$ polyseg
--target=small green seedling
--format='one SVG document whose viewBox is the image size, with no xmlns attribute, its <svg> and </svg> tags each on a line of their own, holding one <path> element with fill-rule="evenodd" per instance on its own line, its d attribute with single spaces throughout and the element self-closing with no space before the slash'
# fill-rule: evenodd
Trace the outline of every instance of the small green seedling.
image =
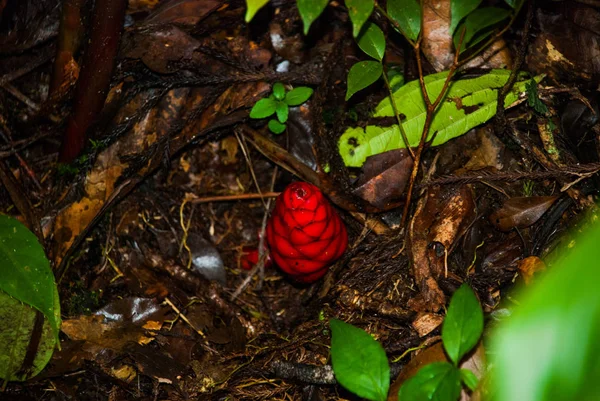
<svg viewBox="0 0 600 401">
<path fill-rule="evenodd" d="M 298 87 L 286 92 L 284 85 L 278 82 L 273 85 L 273 93 L 268 97 L 260 100 L 255 104 L 250 112 L 250 117 L 254 119 L 261 119 L 266 118 L 275 114 L 277 118 L 269 120 L 268 125 L 269 130 L 276 134 L 280 134 L 285 131 L 289 113 L 289 106 L 298 106 L 304 103 L 309 99 L 313 92 L 312 88 L 306 87 Z"/>
</svg>

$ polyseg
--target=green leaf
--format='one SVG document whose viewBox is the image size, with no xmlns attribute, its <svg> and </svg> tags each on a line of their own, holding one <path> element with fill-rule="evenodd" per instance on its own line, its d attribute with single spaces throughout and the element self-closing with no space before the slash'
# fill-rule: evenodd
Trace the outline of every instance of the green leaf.
<svg viewBox="0 0 600 401">
<path fill-rule="evenodd" d="M 246 14 L 245 17 L 245 22 L 248 23 L 252 20 L 257 12 L 268 3 L 269 0 L 246 0 L 247 8 Z"/>
<path fill-rule="evenodd" d="M 466 30 L 464 35 L 463 42 L 461 46 L 461 53 L 465 50 L 473 46 L 490 35 L 492 30 L 488 30 L 510 16 L 511 12 L 505 9 L 493 7 L 484 7 L 476 10 L 467 17 L 462 25 L 456 31 L 454 37 L 454 44 L 457 49 L 463 29 Z"/>
<path fill-rule="evenodd" d="M 534 109 L 538 113 L 545 116 L 548 112 L 547 106 L 543 103 L 539 97 L 537 89 L 537 84 L 533 79 L 527 83 L 526 88 L 527 93 L 528 105 Z"/>
<path fill-rule="evenodd" d="M 464 18 L 477 8 L 480 4 L 482 0 L 451 0 L 450 7 L 451 5 L 451 14 L 450 35 L 452 35 L 460 22 Z"/>
<path fill-rule="evenodd" d="M 287 126 L 274 119 L 270 119 L 268 123 L 268 127 L 270 131 L 276 134 L 280 134 L 284 132 Z"/>
<path fill-rule="evenodd" d="M 388 0 L 387 5 L 387 12 L 389 16 L 399 27 L 401 31 L 406 37 L 414 42 L 417 40 L 421 29 L 421 5 L 415 0 Z"/>
<path fill-rule="evenodd" d="M 345 1 L 353 27 L 353 37 L 356 38 L 359 34 L 363 25 L 368 19 L 373 11 L 374 5 L 374 0 L 345 0 Z"/>
<path fill-rule="evenodd" d="M 506 3 L 511 7 L 516 10 L 519 10 L 523 4 L 524 2 L 524 0 L 505 0 Z"/>
<path fill-rule="evenodd" d="M 451 361 L 457 366 L 464 355 L 472 349 L 477 343 L 483 331 L 483 313 L 479 302 L 472 289 L 467 284 L 463 284 L 452 296 L 442 328 L 442 339 L 444 347 Z"/>
<path fill-rule="evenodd" d="M 298 106 L 306 102 L 310 98 L 313 93 L 312 89 L 308 87 L 297 87 L 292 90 L 286 94 L 285 101 L 289 106 Z"/>
<path fill-rule="evenodd" d="M 469 369 L 460 369 L 460 373 L 462 382 L 472 391 L 473 391 L 477 388 L 479 381 L 479 380 L 475 374 Z"/>
<path fill-rule="evenodd" d="M 467 132 L 472 128 L 489 120 L 496 112 L 498 90 L 506 83 L 511 72 L 507 70 L 493 70 L 486 74 L 475 78 L 453 80 L 450 85 L 444 100 L 433 119 L 428 138 L 435 132 L 434 146 L 442 144 Z M 341 155 L 347 167 L 361 167 L 368 156 L 405 147 L 404 142 L 397 125 L 387 126 L 368 125 L 364 128 L 348 128 L 340 138 L 338 144 Z M 402 118 L 403 127 L 411 146 L 418 146 L 421 137 L 426 115 L 426 110 L 419 83 L 415 79 L 394 92 L 394 98 Z M 431 98 L 437 97 L 442 89 L 448 72 L 442 72 L 424 77 L 425 85 Z M 504 106 L 508 107 L 518 100 L 519 94 L 525 91 L 525 85 L 530 79 L 521 76 L 505 98 Z M 373 116 L 377 118 L 394 117 L 394 112 L 388 96 L 376 106 Z M 544 77 L 539 76 L 534 79 L 538 82 Z"/>
<path fill-rule="evenodd" d="M 525 288 L 519 293 L 510 295 L 515 305 L 512 315 L 500 324 L 492 336 L 493 370 L 490 382 L 493 386 L 496 394 L 495 401 L 594 401 L 600 399 L 600 341 L 600 292 L 598 288 L 598 270 L 600 258 L 600 226 L 596 220 L 596 213 L 590 213 L 590 222 L 593 226 L 558 248 L 546 261 L 552 268 L 534 284 Z"/>
<path fill-rule="evenodd" d="M 4 324 L 0 325 L 0 378 L 9 381 L 24 381 L 38 374 L 47 364 L 51 358 L 58 340 L 49 319 L 45 316 L 41 331 L 41 336 L 37 345 L 37 349 L 28 371 L 22 369 L 32 337 L 35 324 L 36 312 L 33 308 L 9 295 L 5 291 L 0 291 L 0 319 Z M 60 319 L 60 307 L 57 289 L 54 285 L 53 292 L 54 303 L 53 307 L 55 319 Z"/>
<path fill-rule="evenodd" d="M 346 101 L 357 92 L 369 86 L 379 79 L 383 71 L 382 63 L 375 61 L 362 61 L 353 65 L 350 70 L 348 75 L 347 86 Z"/>
<path fill-rule="evenodd" d="M 309 31 L 311 25 L 321 14 L 327 5 L 330 0 L 297 0 L 297 6 L 302 20 L 304 25 L 304 34 L 307 35 Z"/>
<path fill-rule="evenodd" d="M 281 101 L 277 101 L 275 105 L 275 111 L 278 119 L 280 123 L 284 123 L 288 120 L 289 107 L 285 102 Z"/>
<path fill-rule="evenodd" d="M 348 390 L 361 397 L 374 401 L 385 401 L 389 389 L 390 373 L 388 361 L 383 347 L 366 332 L 358 328 L 339 320 L 331 319 L 330 324 L 332 333 L 331 348 L 332 365 L 337 381 Z"/>
<path fill-rule="evenodd" d="M 0 289 L 12 297 L 40 311 L 47 318 L 57 341 L 61 322 L 60 311 L 56 309 L 57 301 L 57 291 L 53 273 L 42 247 L 33 233 L 17 220 L 8 216 L 0 215 L 0 278 Z"/>
<path fill-rule="evenodd" d="M 285 88 L 283 84 L 279 82 L 278 82 L 273 85 L 273 95 L 276 100 L 283 100 L 285 97 Z"/>
<path fill-rule="evenodd" d="M 457 401 L 460 395 L 461 389 L 460 373 L 458 369 L 452 365 L 446 362 L 435 362 L 426 365 L 419 370 L 415 375 L 402 384 L 399 391 L 398 398 L 399 401 L 428 401 L 432 400 L 439 401 Z"/>
<path fill-rule="evenodd" d="M 381 62 L 384 56 L 386 44 L 384 35 L 381 29 L 375 24 L 371 22 L 367 22 L 363 28 L 357 40 L 358 45 L 365 53 Z"/>
<path fill-rule="evenodd" d="M 275 113 L 275 108 L 276 104 L 275 100 L 269 97 L 269 98 L 260 99 L 253 107 L 250 112 L 249 116 L 255 119 L 259 119 L 268 117 L 274 113 Z"/>
<path fill-rule="evenodd" d="M 404 76 L 401 70 L 396 68 L 390 68 L 387 73 L 390 86 L 392 93 L 396 91 L 405 84 Z"/>
</svg>

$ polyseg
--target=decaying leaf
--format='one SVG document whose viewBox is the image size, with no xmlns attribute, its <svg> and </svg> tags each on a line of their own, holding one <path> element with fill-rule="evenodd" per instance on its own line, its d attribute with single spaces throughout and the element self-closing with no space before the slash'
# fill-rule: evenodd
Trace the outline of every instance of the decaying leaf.
<svg viewBox="0 0 600 401">
<path fill-rule="evenodd" d="M 546 266 L 543 260 L 536 256 L 530 256 L 518 262 L 518 268 L 524 281 L 527 286 L 533 281 L 535 273 L 545 271 Z"/>
<path fill-rule="evenodd" d="M 557 200 L 559 196 L 539 196 L 535 197 L 517 197 L 507 200 L 500 209 L 494 212 L 490 217 L 490 221 L 501 231 L 508 231 L 514 228 L 525 228 L 530 226 L 536 222 L 550 207 Z"/>
</svg>

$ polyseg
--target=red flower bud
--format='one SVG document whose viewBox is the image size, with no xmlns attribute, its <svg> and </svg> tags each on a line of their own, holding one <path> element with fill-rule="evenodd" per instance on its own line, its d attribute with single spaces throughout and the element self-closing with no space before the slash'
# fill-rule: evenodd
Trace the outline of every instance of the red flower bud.
<svg viewBox="0 0 600 401">
<path fill-rule="evenodd" d="M 326 272 L 327 268 L 343 254 L 347 246 L 348 238 L 345 226 L 338 214 L 316 186 L 303 182 L 296 182 L 289 185 L 277 198 L 275 208 L 269 220 L 266 228 L 267 238 L 273 260 L 284 271 L 298 281 L 307 283 L 312 282 L 322 277 Z"/>
<path fill-rule="evenodd" d="M 255 247 L 246 246 L 242 248 L 242 254 L 240 260 L 240 267 L 245 270 L 251 270 L 258 262 L 258 256 L 259 258 L 258 249 Z M 272 265 L 272 261 L 270 255 L 267 250 L 264 251 L 267 253 L 265 262 L 264 264 L 266 269 Z"/>
</svg>

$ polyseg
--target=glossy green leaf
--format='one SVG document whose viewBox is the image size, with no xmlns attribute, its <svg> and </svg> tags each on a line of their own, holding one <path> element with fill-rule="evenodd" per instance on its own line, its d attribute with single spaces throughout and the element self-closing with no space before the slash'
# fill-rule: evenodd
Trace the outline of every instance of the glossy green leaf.
<svg viewBox="0 0 600 401">
<path fill-rule="evenodd" d="M 17 220 L 8 216 L 0 215 L 0 289 L 12 297 L 42 312 L 47 318 L 57 340 L 61 322 L 60 311 L 55 309 L 57 304 L 57 291 L 54 276 L 44 250 L 33 233 Z"/>
<path fill-rule="evenodd" d="M 388 15 L 399 27 L 401 31 L 406 37 L 414 42 L 416 41 L 419 35 L 421 27 L 421 7 L 418 1 L 414 0 L 388 0 L 387 5 L 387 11 Z"/>
<path fill-rule="evenodd" d="M 287 126 L 274 119 L 270 119 L 268 123 L 268 127 L 270 131 L 276 134 L 280 134 L 284 132 Z"/>
<path fill-rule="evenodd" d="M 475 374 L 469 369 L 460 369 L 460 373 L 462 382 L 472 391 L 473 391 L 477 388 L 479 381 L 479 380 Z"/>
<path fill-rule="evenodd" d="M 276 100 L 283 100 L 285 97 L 285 88 L 283 84 L 279 82 L 278 82 L 273 85 L 273 95 Z"/>
<path fill-rule="evenodd" d="M 542 115 L 546 115 L 549 111 L 547 107 L 539 97 L 537 87 L 537 83 L 532 79 L 526 86 L 528 105 L 534 109 L 538 113 Z"/>
<path fill-rule="evenodd" d="M 353 37 L 357 38 L 364 24 L 368 19 L 373 11 L 374 5 L 374 0 L 345 0 L 348 11 L 353 27 Z"/>
<path fill-rule="evenodd" d="M 458 401 L 461 390 L 460 371 L 452 365 L 446 362 L 435 362 L 426 365 L 419 370 L 415 375 L 402 384 L 398 396 L 398 401 Z"/>
<path fill-rule="evenodd" d="M 367 22 L 361 31 L 360 35 L 357 39 L 357 43 L 361 49 L 368 55 L 380 61 L 382 61 L 385 52 L 386 44 L 384 35 L 382 31 L 375 23 Z"/>
<path fill-rule="evenodd" d="M 346 101 L 357 92 L 369 86 L 378 80 L 383 71 L 382 63 L 375 61 L 362 61 L 353 65 L 350 70 L 348 75 L 347 86 Z"/>
<path fill-rule="evenodd" d="M 330 0 L 297 0 L 297 6 L 302 20 L 304 25 L 304 34 L 307 35 L 309 31 L 311 25 L 321 14 L 327 5 Z"/>
<path fill-rule="evenodd" d="M 249 116 L 255 119 L 259 119 L 268 117 L 275 113 L 275 108 L 276 104 L 275 100 L 269 97 L 269 98 L 260 99 L 253 107 L 250 112 Z"/>
<path fill-rule="evenodd" d="M 390 374 L 388 361 L 383 347 L 366 332 L 358 328 L 339 320 L 331 319 L 330 324 L 332 334 L 331 347 L 331 360 L 336 379 L 346 389 L 359 396 L 374 401 L 385 401 L 389 390 Z"/>
<path fill-rule="evenodd" d="M 247 9 L 246 12 L 245 18 L 245 22 L 248 23 L 252 20 L 257 12 L 268 3 L 269 0 L 246 0 Z"/>
<path fill-rule="evenodd" d="M 0 291 L 0 319 L 3 323 L 0 327 L 0 378 L 9 381 L 24 381 L 38 374 L 47 364 L 51 358 L 58 341 L 49 319 L 45 315 L 41 335 L 37 345 L 37 349 L 28 371 L 23 371 L 23 364 L 26 359 L 27 352 L 35 325 L 36 313 L 35 309 L 12 297 L 4 291 Z M 60 307 L 57 289 L 53 287 L 53 302 L 54 320 L 60 319 Z"/>
<path fill-rule="evenodd" d="M 460 47 L 462 52 L 467 49 L 474 46 L 482 40 L 491 35 L 491 28 L 502 21 L 510 17 L 511 13 L 509 10 L 495 7 L 484 7 L 476 10 L 469 15 L 467 17 L 461 26 L 456 31 L 454 37 L 454 44 L 456 49 L 460 40 L 461 32 L 464 27 L 465 30 L 463 41 Z"/>
<path fill-rule="evenodd" d="M 555 257 L 546 260 L 551 269 L 534 284 L 523 289 L 521 293 L 511 295 L 515 306 L 512 315 L 502 322 L 492 336 L 491 350 L 493 370 L 490 382 L 494 385 L 495 401 L 594 401 L 600 399 L 600 292 L 598 288 L 598 270 L 600 258 L 600 226 L 597 221 L 597 215 L 594 211 L 590 217 L 593 225 L 555 251 Z"/>
<path fill-rule="evenodd" d="M 304 103 L 311 97 L 313 93 L 313 89 L 308 87 L 297 87 L 292 90 L 286 94 L 285 103 L 291 106 L 298 106 Z"/>
<path fill-rule="evenodd" d="M 278 119 L 280 123 L 284 123 L 288 120 L 289 107 L 285 102 L 281 101 L 277 101 L 275 105 L 275 110 L 277 118 Z"/>
<path fill-rule="evenodd" d="M 450 35 L 454 35 L 453 34 L 460 21 L 476 9 L 480 4 L 482 0 L 451 0 L 450 4 L 451 10 L 451 14 Z"/>
<path fill-rule="evenodd" d="M 463 356 L 473 348 L 477 343 L 483 332 L 483 312 L 476 296 L 468 284 L 463 284 L 452 296 L 442 328 L 442 339 L 444 347 L 451 361 L 457 366 Z"/>
<path fill-rule="evenodd" d="M 435 132 L 434 146 L 442 144 L 467 132 L 472 128 L 487 121 L 495 115 L 498 91 L 507 81 L 511 72 L 507 70 L 493 70 L 486 74 L 475 78 L 453 80 L 444 100 L 433 119 L 428 138 Z M 364 128 L 348 128 L 340 138 L 338 145 L 340 153 L 346 165 L 350 167 L 361 167 L 368 156 L 404 147 L 404 142 L 397 125 L 387 126 L 368 125 Z M 422 96 L 419 82 L 415 80 L 406 84 L 394 92 L 394 98 L 401 116 L 403 127 L 411 146 L 418 146 L 426 117 L 426 109 Z M 438 96 L 443 87 L 448 72 L 442 72 L 424 77 L 425 84 L 430 97 L 434 98 Z M 504 106 L 508 107 L 517 100 L 520 93 L 524 92 L 529 78 L 520 77 L 505 99 Z M 383 100 L 376 106 L 373 117 L 380 118 L 395 116 L 389 97 Z M 543 76 L 535 77 L 537 83 Z"/>
</svg>

